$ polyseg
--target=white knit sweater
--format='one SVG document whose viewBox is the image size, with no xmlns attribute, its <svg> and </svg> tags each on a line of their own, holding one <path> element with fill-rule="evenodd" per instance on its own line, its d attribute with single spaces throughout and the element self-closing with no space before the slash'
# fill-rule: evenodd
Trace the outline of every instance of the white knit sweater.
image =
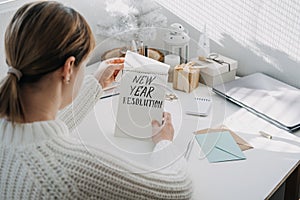
<svg viewBox="0 0 300 200">
<path fill-rule="evenodd" d="M 127 172 L 134 172 L 136 167 L 123 160 L 104 151 L 97 151 L 97 157 L 91 155 L 81 143 L 70 137 L 69 130 L 74 129 L 87 113 L 92 108 L 99 98 L 101 93 L 101 88 L 95 79 L 91 77 L 86 77 L 82 90 L 72 105 L 69 106 L 60 113 L 59 119 L 52 121 L 47 121 L 13 125 L 8 121 L 4 119 L 0 119 L 0 200 L 11 199 L 77 199 L 188 199 L 191 195 L 191 182 L 185 170 L 180 169 L 175 173 L 157 172 L 140 174 Z"/>
</svg>

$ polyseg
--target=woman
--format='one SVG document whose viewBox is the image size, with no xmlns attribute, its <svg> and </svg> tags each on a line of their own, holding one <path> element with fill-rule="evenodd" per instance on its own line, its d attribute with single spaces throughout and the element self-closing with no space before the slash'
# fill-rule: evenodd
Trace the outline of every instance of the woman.
<svg viewBox="0 0 300 200">
<path fill-rule="evenodd" d="M 18 10 L 12 19 L 5 33 L 5 43 L 6 59 L 9 69 L 6 78 L 1 82 L 0 93 L 0 199 L 156 199 L 188 199 L 191 194 L 191 183 L 185 171 L 181 169 L 175 174 L 171 174 L 159 172 L 146 174 L 124 173 L 124 170 L 134 172 L 135 166 L 106 152 L 99 151 L 96 159 L 77 141 L 69 137 L 69 131 L 74 128 L 94 105 L 101 95 L 102 88 L 106 87 L 114 80 L 114 76 L 123 66 L 113 65 L 91 76 L 84 77 L 84 69 L 89 55 L 93 49 L 95 44 L 90 27 L 82 16 L 74 10 L 56 2 L 44 1 L 26 4 Z M 165 122 L 162 126 L 157 122 L 153 122 L 153 128 L 159 132 L 152 139 L 159 145 L 167 140 L 173 141 L 173 128 L 170 115 L 165 112 L 164 117 Z M 78 96 L 72 104 L 72 97 L 76 97 L 78 92 Z"/>
</svg>

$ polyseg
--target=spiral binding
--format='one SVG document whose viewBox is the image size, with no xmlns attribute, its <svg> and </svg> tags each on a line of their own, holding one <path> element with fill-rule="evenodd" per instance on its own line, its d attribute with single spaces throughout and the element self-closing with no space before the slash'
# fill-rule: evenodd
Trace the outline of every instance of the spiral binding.
<svg viewBox="0 0 300 200">
<path fill-rule="evenodd" d="M 201 97 L 195 97 L 195 100 L 199 101 L 203 101 L 207 102 L 212 101 L 210 99 Z"/>
</svg>

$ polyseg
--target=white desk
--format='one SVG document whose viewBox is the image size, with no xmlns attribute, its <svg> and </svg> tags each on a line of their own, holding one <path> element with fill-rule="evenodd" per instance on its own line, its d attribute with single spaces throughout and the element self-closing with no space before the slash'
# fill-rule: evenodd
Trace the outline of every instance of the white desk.
<svg viewBox="0 0 300 200">
<path fill-rule="evenodd" d="M 289 176 L 292 172 L 296 173 L 298 169 L 300 156 L 300 138 L 295 135 L 300 135 L 300 131 L 294 134 L 289 133 L 277 128 L 243 109 L 225 100 L 212 92 L 211 89 L 205 86 L 201 86 L 192 93 L 188 94 L 178 91 L 174 91 L 179 97 L 178 101 L 170 102 L 166 102 L 165 109 L 172 114 L 176 137 L 174 141 L 180 152 L 184 152 L 188 142 L 192 136 L 193 131 L 218 125 L 223 124 L 233 130 L 240 136 L 252 145 L 254 149 L 245 151 L 246 160 L 240 161 L 217 163 L 209 163 L 206 158 L 200 158 L 199 147 L 196 142 L 194 143 L 188 163 L 189 172 L 194 184 L 194 199 L 203 199 L 207 200 L 222 199 L 228 199 L 232 200 L 239 199 L 252 200 L 269 198 Z M 95 107 L 94 112 L 91 112 L 79 127 L 76 137 L 80 137 L 88 144 L 99 148 L 119 150 L 121 156 L 125 156 L 126 158 L 140 161 L 145 159 L 151 150 L 151 143 L 123 138 L 116 138 L 113 136 L 116 105 L 118 97 L 116 97 L 100 100 Z M 184 104 L 187 100 L 195 96 L 210 96 L 213 100 L 213 105 L 209 117 L 194 117 L 185 115 L 181 110 L 180 104 Z M 259 130 L 263 130 L 273 135 L 272 141 L 259 135 Z"/>
</svg>

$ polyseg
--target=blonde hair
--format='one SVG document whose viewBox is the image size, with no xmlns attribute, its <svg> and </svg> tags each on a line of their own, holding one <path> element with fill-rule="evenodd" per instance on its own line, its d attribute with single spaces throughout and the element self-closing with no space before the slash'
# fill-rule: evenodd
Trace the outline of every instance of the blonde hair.
<svg viewBox="0 0 300 200">
<path fill-rule="evenodd" d="M 16 12 L 7 28 L 5 35 L 5 49 L 7 65 L 17 69 L 23 74 L 19 82 L 15 75 L 10 73 L 4 78 L 0 84 L 0 117 L 6 117 L 13 122 L 24 120 L 24 111 L 20 94 L 21 85 L 28 83 L 34 83 L 41 79 L 43 76 L 56 70 L 63 66 L 67 58 L 71 56 L 75 56 L 75 65 L 78 66 L 89 54 L 93 50 L 95 43 L 91 29 L 85 19 L 76 11 L 57 2 L 48 1 L 28 3 L 23 6 Z"/>
</svg>

